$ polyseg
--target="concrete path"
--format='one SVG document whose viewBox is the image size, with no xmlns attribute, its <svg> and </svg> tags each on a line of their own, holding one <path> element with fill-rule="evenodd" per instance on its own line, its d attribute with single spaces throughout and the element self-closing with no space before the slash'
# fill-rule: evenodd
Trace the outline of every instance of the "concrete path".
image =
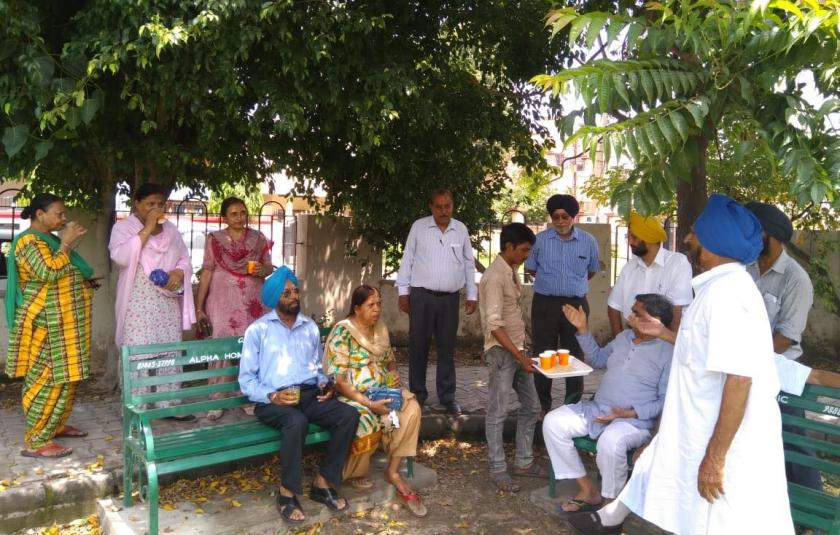
<svg viewBox="0 0 840 535">
<path fill-rule="evenodd" d="M 75 453 L 62 459 L 48 460 L 26 458 L 19 454 L 23 447 L 24 419 L 20 409 L 0 409 L 0 450 L 6 454 L 0 457 L 0 533 L 10 533 L 24 528 L 68 521 L 95 512 L 97 498 L 118 496 L 122 481 L 122 426 L 120 398 L 114 394 L 95 399 L 78 400 L 68 423 L 89 432 L 89 437 L 59 440 L 65 445 L 73 448 Z M 421 429 L 421 437 L 438 437 L 452 433 L 481 436 L 487 397 L 488 379 L 486 367 L 481 366 L 457 368 L 457 398 L 466 415 L 454 420 L 444 413 L 434 391 L 435 378 L 433 365 L 427 379 L 430 393 Z M 594 392 L 603 373 L 597 370 L 585 378 L 585 396 Z M 168 428 L 213 425 L 200 415 L 198 423 L 161 423 Z M 556 380 L 553 392 L 556 407 L 564 397 L 564 381 Z M 240 410 L 226 412 L 222 423 L 246 417 Z M 407 367 L 400 367 L 403 382 L 407 385 Z M 519 406 L 512 393 L 512 413 Z M 513 429 L 513 420 L 509 417 L 509 426 Z M 19 388 L 15 385 L 6 388 Z"/>
</svg>

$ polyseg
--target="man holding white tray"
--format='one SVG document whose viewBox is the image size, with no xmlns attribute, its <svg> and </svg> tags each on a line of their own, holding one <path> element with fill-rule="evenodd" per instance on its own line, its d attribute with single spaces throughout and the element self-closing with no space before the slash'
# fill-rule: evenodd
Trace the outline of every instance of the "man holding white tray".
<svg viewBox="0 0 840 535">
<path fill-rule="evenodd" d="M 646 443 L 663 407 L 674 345 L 649 335 L 644 335 L 633 329 L 626 329 L 605 347 L 599 347 L 588 328 L 587 318 L 583 308 L 565 305 L 562 312 L 577 331 L 576 337 L 592 368 L 607 368 L 593 400 L 562 406 L 547 414 L 543 423 L 543 434 L 556 479 L 576 479 L 580 489 L 574 499 L 561 504 L 562 513 L 576 513 L 596 510 L 607 500 L 614 499 L 624 486 L 628 475 L 627 451 Z M 673 304 L 660 294 L 641 294 L 636 296 L 628 322 L 633 327 L 637 318 L 657 318 L 666 326 L 673 320 Z M 573 443 L 573 438 L 587 435 L 598 440 L 596 462 L 601 474 L 602 486 L 600 490 L 587 474 Z"/>
</svg>

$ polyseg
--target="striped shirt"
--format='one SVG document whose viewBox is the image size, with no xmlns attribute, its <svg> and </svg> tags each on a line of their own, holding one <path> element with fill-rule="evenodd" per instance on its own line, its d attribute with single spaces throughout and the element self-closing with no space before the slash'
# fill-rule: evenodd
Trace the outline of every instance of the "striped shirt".
<svg viewBox="0 0 840 535">
<path fill-rule="evenodd" d="M 564 240 L 552 226 L 537 234 L 535 243 L 525 264 L 525 270 L 536 273 L 534 292 L 548 296 L 573 297 L 585 297 L 588 291 L 589 273 L 596 273 L 600 271 L 599 251 L 597 242 L 593 236 L 584 230 L 574 227 L 570 239 Z"/>
<path fill-rule="evenodd" d="M 433 216 L 427 216 L 414 222 L 408 235 L 396 283 L 399 295 L 409 295 L 411 287 L 420 287 L 439 292 L 456 292 L 465 287 L 467 300 L 477 300 L 477 288 L 475 282 L 475 268 L 473 251 L 466 225 L 452 218 L 445 232 L 441 232 L 434 221 Z"/>
</svg>

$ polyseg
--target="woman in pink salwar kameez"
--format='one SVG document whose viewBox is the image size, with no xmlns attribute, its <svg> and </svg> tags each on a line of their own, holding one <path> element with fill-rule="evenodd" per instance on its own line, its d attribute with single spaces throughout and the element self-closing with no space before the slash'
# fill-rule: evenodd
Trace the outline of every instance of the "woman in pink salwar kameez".
<svg viewBox="0 0 840 535">
<path fill-rule="evenodd" d="M 195 321 L 192 289 L 190 284 L 191 274 L 190 256 L 176 225 L 164 219 L 164 208 L 169 189 L 160 185 L 148 183 L 139 187 L 134 196 L 131 215 L 113 226 L 109 246 L 111 259 L 120 268 L 115 305 L 116 321 L 115 341 L 117 346 L 175 342 L 181 341 L 183 331 L 190 329 Z M 148 276 L 158 268 L 168 273 L 168 283 L 162 287 L 154 285 Z M 180 366 L 135 372 L 144 375 L 166 375 L 180 372 Z M 180 389 L 180 383 L 154 385 L 153 390 L 159 392 Z M 196 418 L 192 415 L 182 415 L 171 419 L 190 421 Z M 160 355 L 136 355 L 132 360 L 160 357 Z M 161 407 L 170 406 L 171 402 L 160 402 L 155 405 Z M 141 393 L 150 392 L 150 388 L 143 388 Z"/>
<path fill-rule="evenodd" d="M 273 271 L 270 256 L 271 242 L 259 231 L 248 227 L 248 215 L 246 206 L 241 199 L 231 197 L 222 201 L 221 214 L 227 228 L 211 233 L 206 240 L 204 258 L 196 300 L 196 317 L 198 321 L 208 320 L 212 326 L 212 338 L 219 338 L 233 336 L 243 336 L 246 329 L 252 322 L 269 311 L 261 304 L 260 295 L 264 278 Z M 232 381 L 234 376 L 208 378 L 208 384 Z M 207 413 L 208 420 L 216 420 L 223 415 L 223 410 L 212 410 Z M 230 364 L 226 361 L 208 363 L 210 368 L 217 368 Z M 243 408 L 248 414 L 252 414 L 253 406 L 247 405 Z"/>
</svg>

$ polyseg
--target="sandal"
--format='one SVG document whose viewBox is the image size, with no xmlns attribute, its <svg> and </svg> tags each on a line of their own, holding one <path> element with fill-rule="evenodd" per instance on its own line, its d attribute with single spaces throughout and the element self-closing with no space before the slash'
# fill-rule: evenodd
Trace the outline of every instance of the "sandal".
<svg viewBox="0 0 840 535">
<path fill-rule="evenodd" d="M 302 524 L 306 519 L 305 517 L 300 519 L 295 519 L 291 516 L 296 510 L 303 513 L 302 507 L 298 499 L 295 495 L 289 497 L 281 495 L 278 490 L 276 502 L 276 508 L 285 522 L 293 524 Z"/>
<path fill-rule="evenodd" d="M 373 487 L 374 483 L 369 479 L 365 476 L 349 478 L 344 482 L 356 489 L 369 489 Z"/>
<path fill-rule="evenodd" d="M 73 452 L 72 448 L 64 447 L 57 443 L 53 442 L 33 450 L 21 450 L 21 455 L 25 457 L 36 458 L 60 458 L 69 455 Z"/>
<path fill-rule="evenodd" d="M 349 506 L 349 502 L 344 498 L 344 507 L 339 507 L 338 500 L 343 498 L 338 496 L 337 492 L 331 487 L 322 488 L 312 485 L 309 496 L 310 499 L 323 504 L 333 511 L 340 512 L 346 510 Z"/>
<path fill-rule="evenodd" d="M 565 502 L 560 506 L 556 506 L 556 513 L 560 516 L 565 516 L 583 513 L 594 512 L 600 509 L 604 504 L 602 499 L 598 504 L 593 504 L 577 498 L 575 498 Z M 574 510 L 566 510 L 562 508 L 562 505 L 572 505 L 578 508 Z"/>
<path fill-rule="evenodd" d="M 207 411 L 206 418 L 210 421 L 215 421 L 221 418 L 225 412 L 224 409 L 212 409 Z"/>
<path fill-rule="evenodd" d="M 60 432 L 55 435 L 57 437 L 84 437 L 89 436 L 87 432 L 80 430 L 72 426 L 65 425 Z"/>
<path fill-rule="evenodd" d="M 549 474 L 548 470 L 546 466 L 534 460 L 529 466 L 524 468 L 514 467 L 512 470 L 513 475 L 522 477 L 547 478 Z"/>
<path fill-rule="evenodd" d="M 242 410 L 246 415 L 250 416 L 254 416 L 254 412 L 255 406 L 253 403 L 247 403 L 249 404 L 242 405 Z"/>
<path fill-rule="evenodd" d="M 428 512 L 427 508 L 421 501 L 419 496 L 415 491 L 405 494 L 395 487 L 398 496 L 403 503 L 409 510 L 414 515 L 421 518 L 426 516 Z"/>
<path fill-rule="evenodd" d="M 491 478 L 499 491 L 515 493 L 520 491 L 521 487 L 517 483 L 513 481 L 509 474 L 505 471 L 502 472 L 491 473 Z"/>
</svg>

